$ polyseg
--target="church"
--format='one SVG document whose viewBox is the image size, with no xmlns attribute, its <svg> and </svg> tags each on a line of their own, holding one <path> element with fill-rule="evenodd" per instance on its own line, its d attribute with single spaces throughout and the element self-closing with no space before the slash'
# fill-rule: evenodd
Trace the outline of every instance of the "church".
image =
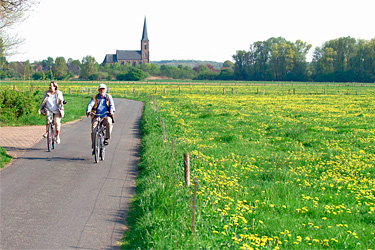
<svg viewBox="0 0 375 250">
<path fill-rule="evenodd" d="M 149 42 L 148 38 L 146 22 L 146 17 L 144 20 L 143 32 L 141 42 L 141 50 L 138 51 L 134 50 L 116 50 L 116 54 L 108 54 L 106 55 L 102 64 L 105 65 L 105 64 L 109 64 L 113 65 L 114 63 L 125 64 L 127 63 L 133 66 L 144 63 L 150 63 L 149 56 Z"/>
</svg>

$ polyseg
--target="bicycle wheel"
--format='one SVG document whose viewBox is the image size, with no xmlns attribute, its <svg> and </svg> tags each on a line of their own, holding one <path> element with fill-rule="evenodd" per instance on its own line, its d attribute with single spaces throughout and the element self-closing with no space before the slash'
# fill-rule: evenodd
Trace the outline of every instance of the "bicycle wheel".
<svg viewBox="0 0 375 250">
<path fill-rule="evenodd" d="M 99 161 L 99 146 L 100 138 L 98 133 L 96 131 L 95 135 L 94 148 L 94 152 L 95 162 L 98 163 Z"/>
<path fill-rule="evenodd" d="M 102 148 L 100 150 L 100 158 L 103 162 L 105 158 L 105 148 L 103 145 Z"/>
<path fill-rule="evenodd" d="M 50 150 L 53 149 L 52 143 L 53 143 L 52 127 L 52 125 L 50 124 L 48 125 L 47 138 L 47 148 L 48 152 L 52 151 Z"/>
<path fill-rule="evenodd" d="M 51 131 L 52 137 L 51 135 L 52 141 L 51 139 L 52 143 L 52 149 L 54 149 L 55 143 L 55 134 L 54 127 L 55 126 L 51 125 Z"/>
</svg>

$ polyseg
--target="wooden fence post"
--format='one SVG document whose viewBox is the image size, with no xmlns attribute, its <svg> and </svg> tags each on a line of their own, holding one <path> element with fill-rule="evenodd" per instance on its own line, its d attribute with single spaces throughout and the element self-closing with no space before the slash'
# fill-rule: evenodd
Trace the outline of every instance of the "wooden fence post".
<svg viewBox="0 0 375 250">
<path fill-rule="evenodd" d="M 196 178 L 194 178 L 194 185 L 193 200 L 193 204 L 192 208 L 193 208 L 192 214 L 192 218 L 191 229 L 192 235 L 194 238 L 195 234 L 195 220 L 196 206 L 197 208 L 196 203 L 196 198 L 197 188 L 198 182 Z"/>
<path fill-rule="evenodd" d="M 184 156 L 184 170 L 185 184 L 187 187 L 190 186 L 190 168 L 189 157 L 189 153 L 185 153 Z"/>
</svg>

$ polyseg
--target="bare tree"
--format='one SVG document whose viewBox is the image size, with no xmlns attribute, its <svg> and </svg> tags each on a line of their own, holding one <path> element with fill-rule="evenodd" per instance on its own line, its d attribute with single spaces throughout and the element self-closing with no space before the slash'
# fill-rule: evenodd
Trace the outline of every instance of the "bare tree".
<svg viewBox="0 0 375 250">
<path fill-rule="evenodd" d="M 10 28 L 16 24 L 23 21 L 27 18 L 27 12 L 33 8 L 38 2 L 38 0 L 0 0 L 0 57 L 3 57 L 16 54 L 18 47 L 24 40 L 16 36 L 11 36 L 5 31 Z"/>
</svg>

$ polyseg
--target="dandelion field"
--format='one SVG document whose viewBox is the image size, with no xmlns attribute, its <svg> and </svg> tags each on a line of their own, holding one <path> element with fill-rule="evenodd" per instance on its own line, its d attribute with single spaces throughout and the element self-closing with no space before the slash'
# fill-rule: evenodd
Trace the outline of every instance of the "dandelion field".
<svg viewBox="0 0 375 250">
<path fill-rule="evenodd" d="M 127 221 L 128 228 L 120 245 L 124 249 L 375 249 L 375 87 L 371 85 L 324 84 L 320 85 L 260 84 L 231 85 L 222 83 L 213 85 L 205 84 L 155 84 L 107 84 L 113 96 L 130 98 L 143 101 L 145 105 L 141 126 L 142 137 L 136 194 L 133 198 Z M 191 179 L 197 178 L 197 214 L 192 235 L 191 228 L 193 183 L 188 189 L 184 184 L 183 163 L 183 153 L 190 153 Z M 98 85 L 88 84 L 71 87 L 80 89 Z M 75 90 L 82 96 L 88 93 Z M 166 135 L 163 139 L 163 126 Z"/>
<path fill-rule="evenodd" d="M 189 89 L 183 94 L 165 92 L 151 100 L 149 109 L 154 111 L 147 123 L 163 119 L 167 136 L 164 148 L 173 140 L 175 151 L 180 146 L 180 158 L 175 159 L 178 167 L 183 165 L 181 152 L 189 152 L 191 156 L 192 176 L 198 178 L 197 207 L 199 213 L 195 230 L 196 248 L 241 249 L 375 249 L 375 119 L 373 89 L 362 95 L 349 95 L 347 89 L 337 87 L 330 89 L 334 94 L 315 94 L 305 88 L 298 89 L 304 94 L 292 95 L 283 87 L 268 87 L 266 94 L 253 87 L 244 86 L 234 90 L 243 94 L 222 93 L 222 87 L 206 87 L 206 95 L 201 85 L 199 93 L 191 93 Z M 169 166 L 168 152 L 165 152 L 165 165 L 155 173 L 155 179 L 166 185 L 174 179 L 174 164 Z M 157 233 L 149 241 L 163 241 L 164 233 L 156 229 Z M 183 244 L 194 244 L 176 240 L 176 245 L 168 246 L 172 249 Z M 189 230 L 189 220 L 187 215 L 185 229 Z M 178 186 L 184 188 L 182 176 Z M 173 195 L 169 194 L 163 198 L 170 200 Z M 158 164 L 159 158 L 148 163 Z M 164 249 L 169 247 L 160 243 Z M 174 210 L 166 206 L 165 210 Z"/>
</svg>

